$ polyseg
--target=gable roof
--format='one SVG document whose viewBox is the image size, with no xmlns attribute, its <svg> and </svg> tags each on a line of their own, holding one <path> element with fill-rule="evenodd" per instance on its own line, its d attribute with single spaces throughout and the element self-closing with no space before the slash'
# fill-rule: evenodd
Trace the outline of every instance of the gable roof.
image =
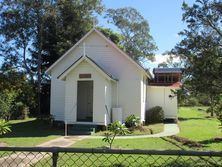
<svg viewBox="0 0 222 167">
<path fill-rule="evenodd" d="M 85 61 L 91 65 L 106 78 L 109 80 L 116 81 L 118 81 L 118 79 L 117 79 L 112 75 L 106 71 L 93 60 L 87 56 L 82 56 L 78 59 L 64 71 L 60 74 L 57 78 L 61 80 L 65 80 L 65 77 L 74 69 L 82 62 L 85 60 Z"/>
<path fill-rule="evenodd" d="M 46 70 L 46 73 L 50 73 L 50 72 L 53 68 L 54 67 L 65 57 L 73 50 L 85 39 L 92 33 L 95 32 L 106 41 L 112 46 L 119 52 L 123 55 L 130 61 L 139 69 L 146 75 L 150 78 L 152 78 L 152 76 L 150 72 L 145 70 L 140 64 L 139 64 L 123 51 L 114 43 L 104 35 L 98 30 L 95 28 L 92 29 L 84 36 L 72 47 L 62 56 L 55 62 Z"/>
</svg>

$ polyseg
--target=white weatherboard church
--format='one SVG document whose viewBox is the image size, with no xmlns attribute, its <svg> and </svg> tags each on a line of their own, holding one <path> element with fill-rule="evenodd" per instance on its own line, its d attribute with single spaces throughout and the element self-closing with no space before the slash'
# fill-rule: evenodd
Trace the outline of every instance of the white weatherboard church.
<svg viewBox="0 0 222 167">
<path fill-rule="evenodd" d="M 141 118 L 141 121 L 145 121 L 145 111 L 150 108 L 158 105 L 163 107 L 165 118 L 177 118 L 177 98 L 172 95 L 171 89 L 176 89 L 179 87 L 161 84 L 149 83 L 152 78 L 150 72 L 145 70 L 99 31 L 94 28 L 79 41 L 51 66 L 50 66 L 46 72 L 51 75 L 51 96 L 50 113 L 59 121 L 66 121 L 70 124 L 85 124 L 106 125 L 116 120 L 124 122 L 125 118 L 133 114 Z M 160 83 L 166 81 L 161 75 L 157 79 Z"/>
</svg>

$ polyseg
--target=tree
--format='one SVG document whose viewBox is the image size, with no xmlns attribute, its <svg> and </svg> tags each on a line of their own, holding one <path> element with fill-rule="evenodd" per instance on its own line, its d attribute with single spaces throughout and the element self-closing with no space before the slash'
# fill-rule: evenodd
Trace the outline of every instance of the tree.
<svg viewBox="0 0 222 167">
<path fill-rule="evenodd" d="M 184 31 L 180 32 L 180 35 L 183 36 L 183 40 L 172 50 L 172 54 L 179 55 L 183 61 L 185 70 L 186 79 L 193 93 L 199 93 L 208 95 L 211 102 L 211 115 L 213 115 L 213 108 L 215 105 L 215 101 L 222 92 L 222 78 L 220 77 L 222 68 L 222 29 L 221 31 L 222 23 L 222 2 L 215 0 L 211 1 L 207 0 L 197 0 L 191 7 L 184 3 L 182 8 L 184 12 L 183 17 L 183 21 L 187 22 L 187 27 Z"/>
<path fill-rule="evenodd" d="M 106 18 L 108 18 L 108 21 L 112 23 L 117 26 L 117 27 L 120 31 L 122 36 L 124 37 L 122 41 L 121 40 L 121 45 L 123 45 L 125 50 L 132 58 L 138 62 L 139 62 L 145 58 L 147 58 L 151 60 L 153 60 L 154 56 L 153 51 L 156 50 L 156 47 L 152 37 L 149 32 L 150 30 L 148 22 L 144 19 L 142 15 L 134 8 L 130 7 L 126 8 L 112 9 L 107 9 L 107 13 Z"/>
<path fill-rule="evenodd" d="M 92 28 L 96 18 L 94 14 L 102 12 L 103 8 L 101 1 L 87 0 L 78 0 L 72 1 L 68 0 L 64 1 L 60 0 L 54 3 L 50 6 L 51 8 L 47 7 L 47 15 L 44 20 L 42 34 L 42 63 L 41 68 L 43 72 L 50 66 L 61 56 L 69 49 L 78 41 Z M 36 41 L 35 53 L 37 53 L 39 46 L 37 45 L 38 41 Z M 37 60 L 37 54 L 35 54 L 33 61 Z M 38 38 L 35 39 L 38 40 Z"/>
<path fill-rule="evenodd" d="M 29 81 L 27 75 L 23 72 L 19 72 L 11 69 L 5 70 L 7 69 L 1 69 L 0 76 L 0 98 L 5 102 L 9 101 L 12 94 L 13 100 L 12 98 L 13 103 L 14 104 L 10 105 L 9 115 L 10 117 L 12 113 L 13 115 L 16 111 L 20 113 L 23 112 L 17 109 L 23 109 L 28 107 L 30 110 L 30 114 L 34 114 L 36 113 L 32 110 L 36 108 L 35 98 L 35 94 L 33 91 L 33 86 L 31 82 Z M 17 105 L 17 104 L 20 106 L 19 108 Z"/>
<path fill-rule="evenodd" d="M 13 108 L 14 101 L 16 97 L 16 92 L 14 91 L 7 91 L 9 90 L 2 92 L 0 94 L 0 118 L 6 120 L 10 120 L 10 117 L 12 113 L 12 106 Z"/>
<path fill-rule="evenodd" d="M 216 105 L 214 109 L 214 111 L 216 114 L 217 118 L 220 122 L 221 124 L 220 125 L 222 128 L 222 100 L 220 99 L 218 103 Z"/>
<path fill-rule="evenodd" d="M 0 54 L 4 59 L 3 66 L 9 69 L 15 69 L 18 71 L 24 71 L 33 85 L 35 93 L 38 93 L 38 107 L 40 110 L 40 93 L 42 93 L 42 86 L 48 82 L 49 78 L 43 72 L 62 55 L 67 50 L 79 40 L 93 25 L 95 19 L 94 14 L 102 12 L 103 7 L 100 0 L 96 1 L 92 0 L 60 0 L 56 1 L 46 0 L 45 1 L 39 0 L 32 0 L 28 1 L 24 0 L 13 1 L 9 0 L 4 0 L 0 2 L 0 37 L 1 43 Z"/>
<path fill-rule="evenodd" d="M 168 67 L 168 63 L 167 62 L 163 62 L 158 64 L 158 68 L 162 67 L 163 68 L 167 68 Z"/>
<path fill-rule="evenodd" d="M 32 10 L 32 1 L 19 1 L 3 0 L 0 4 L 0 27 L 1 43 L 2 43 L 0 52 L 0 56 L 4 58 L 4 65 L 7 66 L 21 69 L 26 71 L 30 78 L 33 82 L 33 74 L 31 70 L 30 66 L 28 63 L 28 48 L 31 43 L 33 37 L 34 31 L 33 19 L 34 17 Z"/>
<path fill-rule="evenodd" d="M 121 41 L 122 41 L 124 37 L 120 34 L 116 32 L 113 32 L 111 29 L 107 28 L 97 27 L 97 29 L 101 32 L 114 43 L 121 49 L 124 49 L 124 47 L 121 43 Z"/>
</svg>

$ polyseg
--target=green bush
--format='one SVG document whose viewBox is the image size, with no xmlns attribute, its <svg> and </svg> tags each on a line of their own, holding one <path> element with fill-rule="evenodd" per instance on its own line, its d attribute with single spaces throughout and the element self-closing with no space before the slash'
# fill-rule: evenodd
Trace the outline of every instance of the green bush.
<svg viewBox="0 0 222 167">
<path fill-rule="evenodd" d="M 188 99 L 186 105 L 189 106 L 199 106 L 199 103 L 197 98 L 193 97 L 192 97 Z"/>
<path fill-rule="evenodd" d="M 220 121 L 222 127 L 222 100 L 221 100 L 215 105 L 214 110 L 214 111 L 218 120 Z"/>
<path fill-rule="evenodd" d="M 146 112 L 146 116 L 145 120 L 146 124 L 155 123 L 162 123 L 164 120 L 164 112 L 162 108 L 163 107 L 158 106 L 154 106 L 156 107 L 153 107 L 147 110 Z"/>
<path fill-rule="evenodd" d="M 12 111 L 14 104 L 14 103 L 16 96 L 16 92 L 12 90 L 8 91 L 10 90 L 6 90 L 1 92 L 0 93 L 0 118 L 6 120 L 10 120 L 11 115 L 13 110 Z"/>
<path fill-rule="evenodd" d="M 187 98 L 183 99 L 183 101 L 180 101 L 179 106 L 189 106 L 193 107 L 194 106 L 207 105 L 208 103 L 207 99 L 203 98 L 200 96 L 188 96 L 190 97 L 185 97 Z"/>
<path fill-rule="evenodd" d="M 29 108 L 21 102 L 19 102 L 15 104 L 14 110 L 11 115 L 10 119 L 15 120 L 19 119 L 19 120 L 28 118 L 29 110 Z"/>
<path fill-rule="evenodd" d="M 136 127 L 136 126 L 140 125 L 140 118 L 135 116 L 136 115 L 131 115 L 127 117 L 125 121 L 125 126 L 128 128 L 132 127 Z"/>
<path fill-rule="evenodd" d="M 208 96 L 202 96 L 204 95 L 200 96 L 202 95 L 198 96 L 199 105 L 200 104 L 204 106 L 210 106 L 210 100 Z"/>
</svg>

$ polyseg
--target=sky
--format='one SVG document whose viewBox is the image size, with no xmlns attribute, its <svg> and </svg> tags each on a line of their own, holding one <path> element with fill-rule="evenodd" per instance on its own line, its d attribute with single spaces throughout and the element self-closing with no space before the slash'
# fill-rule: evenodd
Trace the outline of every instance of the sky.
<svg viewBox="0 0 222 167">
<path fill-rule="evenodd" d="M 185 28 L 186 28 L 186 24 L 182 22 L 182 11 L 181 7 L 183 2 L 184 1 L 190 5 L 192 5 L 195 0 L 102 0 L 102 2 L 106 8 L 111 8 L 132 7 L 136 8 L 147 21 L 148 21 L 150 29 L 150 33 L 153 37 L 158 49 L 155 53 L 156 62 L 149 62 L 144 65 L 148 68 L 152 68 L 157 67 L 158 64 L 165 61 L 167 58 L 167 56 L 162 56 L 162 53 L 169 51 L 181 40 L 181 37 L 177 34 Z M 102 17 L 104 16 L 99 16 L 99 25 L 104 27 L 114 29 L 112 30 L 117 31 L 114 25 L 106 23 L 108 22 Z M 0 61 L 1 63 L 1 58 Z"/>
<path fill-rule="evenodd" d="M 183 1 L 189 4 L 193 4 L 194 0 L 104 0 L 102 1 L 106 8 L 114 8 L 129 7 L 133 7 L 137 9 L 141 14 L 148 22 L 150 27 L 150 33 L 153 37 L 158 49 L 155 53 L 156 55 L 156 62 L 151 63 L 155 66 L 166 59 L 166 55 L 164 58 L 161 54 L 166 51 L 170 51 L 182 38 L 177 34 L 185 28 L 186 28 L 186 24 L 182 22 L 182 13 L 183 13 L 181 8 Z M 114 26 L 107 23 L 107 22 L 103 17 L 99 17 L 99 26 L 103 26 L 116 30 Z"/>
</svg>

